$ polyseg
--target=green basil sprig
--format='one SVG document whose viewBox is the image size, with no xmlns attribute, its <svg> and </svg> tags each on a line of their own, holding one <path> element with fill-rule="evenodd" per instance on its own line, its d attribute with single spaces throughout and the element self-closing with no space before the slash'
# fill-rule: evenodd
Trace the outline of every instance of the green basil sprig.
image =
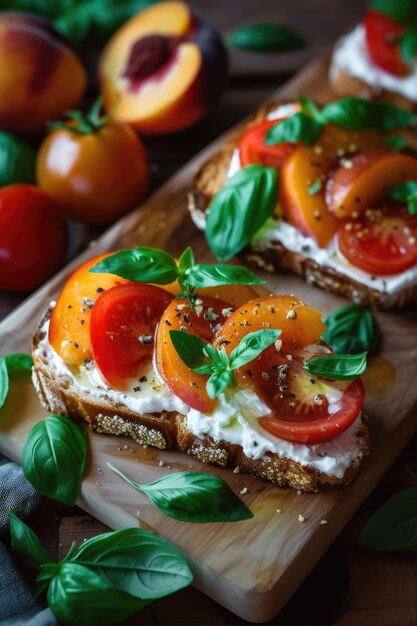
<svg viewBox="0 0 417 626">
<path fill-rule="evenodd" d="M 88 271 L 95 273 L 112 273 L 134 282 L 151 283 L 162 285 L 169 284 L 178 279 L 181 290 L 177 297 L 187 297 L 192 306 L 198 295 L 196 289 L 223 285 L 240 284 L 244 285 L 261 284 L 265 282 L 244 267 L 222 264 L 197 264 L 190 246 L 182 253 L 177 263 L 174 257 L 167 252 L 155 248 L 141 247 L 130 250 L 124 250 L 116 253 L 104 259 Z"/>
<path fill-rule="evenodd" d="M 232 351 L 228 356 L 224 347 L 217 349 L 205 342 L 197 336 L 186 332 L 175 330 L 169 331 L 170 337 L 176 351 L 183 362 L 193 371 L 210 376 L 206 384 L 207 394 L 212 398 L 216 398 L 228 387 L 234 384 L 234 378 L 233 371 L 252 361 L 277 340 L 282 331 L 274 329 L 262 329 L 246 335 Z"/>
<path fill-rule="evenodd" d="M 417 551 L 417 487 L 413 486 L 402 491 L 389 498 L 374 514 L 364 527 L 359 537 L 358 544 L 363 547 L 374 550 L 385 551 Z"/>
<path fill-rule="evenodd" d="M 266 145 L 273 145 L 285 142 L 295 143 L 299 141 L 307 146 L 311 146 L 322 134 L 325 125 L 330 124 L 350 130 L 372 130 L 382 132 L 394 131 L 414 124 L 417 120 L 417 116 L 400 108 L 381 102 L 371 102 L 360 98 L 350 97 L 327 104 L 321 110 L 316 107 L 313 102 L 304 96 L 300 96 L 298 101 L 302 110 L 274 126 L 267 132 L 265 141 Z"/>
<path fill-rule="evenodd" d="M 33 360 L 31 356 L 23 353 L 13 353 L 0 358 L 0 408 L 4 405 L 9 389 L 9 372 L 30 371 L 33 365 Z"/>
<path fill-rule="evenodd" d="M 85 541 L 78 549 L 74 542 L 65 558 L 58 562 L 53 561 L 35 534 L 10 510 L 9 515 L 12 548 L 23 562 L 39 571 L 37 578 L 38 591 L 48 589 L 47 596 L 48 604 L 58 621 L 73 626 L 90 626 L 94 624 L 118 624 L 150 602 L 174 592 L 190 584 L 193 576 L 184 558 L 174 548 L 151 532 L 135 528 L 106 533 Z"/>
<path fill-rule="evenodd" d="M 340 308 L 329 315 L 325 322 L 327 327 L 322 337 L 325 342 L 331 346 L 336 353 L 341 354 L 357 354 L 365 351 L 370 352 L 375 346 L 377 338 L 377 330 L 375 321 L 371 312 L 363 306 L 356 304 L 351 304 Z"/>
<path fill-rule="evenodd" d="M 147 495 L 152 502 L 166 515 L 177 520 L 187 522 L 233 522 L 252 518 L 253 514 L 231 490 L 227 484 L 220 478 L 211 474 L 191 471 L 174 472 L 145 485 L 136 483 L 111 464 L 107 463 L 108 467 L 136 489 Z"/>
<path fill-rule="evenodd" d="M 205 232 L 207 240 L 213 253 L 221 260 L 228 260 L 250 243 L 254 236 L 261 228 L 269 217 L 273 215 L 278 199 L 278 183 L 276 169 L 259 164 L 254 164 L 243 168 L 230 178 L 213 199 L 209 207 Z"/>
<path fill-rule="evenodd" d="M 412 215 L 417 214 L 417 181 L 406 181 L 404 183 L 386 188 L 385 193 L 386 191 L 387 196 L 399 202 L 403 202 L 407 203 L 408 212 Z"/>
<path fill-rule="evenodd" d="M 84 429 L 78 424 L 69 418 L 59 415 L 51 415 L 34 426 L 30 432 L 23 449 L 22 465 L 24 475 L 41 494 L 64 503 L 71 505 L 75 504 L 79 494 L 87 453 L 87 438 Z"/>
<path fill-rule="evenodd" d="M 227 42 L 229 47 L 246 51 L 260 53 L 278 53 L 291 51 L 300 49 L 306 45 L 306 39 L 289 27 L 279 23 L 269 22 L 256 22 L 242 27 L 232 32 L 227 38 Z"/>
<path fill-rule="evenodd" d="M 312 374 L 323 378 L 327 378 L 333 380 L 352 380 L 362 375 L 366 369 L 367 363 L 367 351 L 360 354 L 350 355 L 343 355 L 333 354 L 313 357 L 305 363 L 304 368 Z"/>
<path fill-rule="evenodd" d="M 407 143 L 405 139 L 402 137 L 398 135 L 387 135 L 383 138 L 385 143 L 391 150 L 399 152 L 403 150 L 407 147 Z"/>
</svg>

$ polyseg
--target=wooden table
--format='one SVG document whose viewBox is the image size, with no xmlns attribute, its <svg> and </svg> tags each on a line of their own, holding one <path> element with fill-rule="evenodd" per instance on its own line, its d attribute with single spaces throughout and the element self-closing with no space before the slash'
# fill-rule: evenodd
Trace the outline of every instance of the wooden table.
<svg viewBox="0 0 417 626">
<path fill-rule="evenodd" d="M 404 468 L 405 463 L 417 470 L 417 437 L 410 445 L 329 551 L 322 559 L 283 611 L 271 624 L 286 626 L 308 625 L 367 626 L 409 626 L 417 624 L 417 571 L 414 554 L 401 553 L 397 554 L 371 553 L 356 547 L 357 537 L 366 520 L 390 495 L 412 484 L 413 480 Z M 365 4 L 364 0 L 294 0 L 290 3 L 276 0 L 236 0 L 227 2 L 219 0 L 198 0 L 194 1 L 224 33 L 241 24 L 255 20 L 278 20 L 294 26 L 309 38 L 310 46 L 305 50 L 289 55 L 267 56 L 233 52 L 231 60 L 231 80 L 222 100 L 210 116 L 180 136 L 146 141 L 152 164 L 153 189 L 159 185 L 210 141 L 251 111 L 274 89 L 307 61 L 325 50 L 351 24 L 360 17 Z M 132 624 L 170 626 L 242 626 L 247 623 L 236 617 L 193 588 L 189 588 L 155 603 L 125 623 Z M 44 499 L 29 522 L 53 555 L 63 556 L 73 540 L 80 541 L 106 530 L 103 525 L 77 508 L 72 508 Z M 23 300 L 21 295 L 1 294 L 0 299 L 0 320 Z M 90 229 L 81 232 L 80 245 L 86 245 L 88 240 L 99 235 L 99 231 Z"/>
</svg>

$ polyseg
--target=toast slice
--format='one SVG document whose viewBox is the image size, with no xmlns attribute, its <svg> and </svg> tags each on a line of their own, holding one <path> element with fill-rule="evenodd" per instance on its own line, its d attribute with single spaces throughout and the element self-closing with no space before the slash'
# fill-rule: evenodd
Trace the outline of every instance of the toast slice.
<svg viewBox="0 0 417 626">
<path fill-rule="evenodd" d="M 371 287 L 348 275 L 340 272 L 333 267 L 318 263 L 307 255 L 289 250 L 282 241 L 272 240 L 246 247 L 241 253 L 248 263 L 268 272 L 290 271 L 301 276 L 308 283 L 374 309 L 383 309 L 400 308 L 411 302 L 417 302 L 417 282 L 392 293 Z M 224 144 L 200 169 L 195 177 L 193 189 L 188 193 L 188 207 L 191 217 L 197 227 L 204 232 L 206 223 L 206 214 L 210 203 L 226 182 L 228 178 L 228 172 L 233 153 L 242 134 L 250 123 L 263 120 L 272 111 L 283 105 L 289 105 L 288 101 L 276 101 L 263 106 L 247 121 L 245 125 L 231 136 Z M 410 138 L 410 145 L 415 148 L 415 139 Z"/>
<path fill-rule="evenodd" d="M 349 436 L 351 442 L 350 463 L 346 465 L 343 475 L 337 476 L 277 454 L 269 453 L 257 460 L 246 456 L 241 446 L 224 441 L 216 441 L 210 436 L 198 437 L 188 428 L 186 415 L 176 412 L 167 412 L 139 414 L 124 404 L 122 392 L 119 403 L 105 395 L 99 399 L 77 383 L 59 357 L 51 360 L 51 349 L 48 342 L 47 331 L 51 310 L 49 309 L 41 321 L 33 339 L 33 383 L 42 405 L 48 411 L 65 415 L 74 419 L 87 422 L 89 428 L 99 433 L 131 437 L 142 445 L 148 445 L 164 450 L 179 449 L 205 463 L 209 463 L 222 467 L 239 468 L 239 471 L 273 483 L 281 487 L 290 487 L 307 492 L 315 492 L 324 484 L 347 485 L 354 479 L 364 458 L 369 452 L 369 438 L 363 415 L 351 426 L 352 430 Z"/>
</svg>

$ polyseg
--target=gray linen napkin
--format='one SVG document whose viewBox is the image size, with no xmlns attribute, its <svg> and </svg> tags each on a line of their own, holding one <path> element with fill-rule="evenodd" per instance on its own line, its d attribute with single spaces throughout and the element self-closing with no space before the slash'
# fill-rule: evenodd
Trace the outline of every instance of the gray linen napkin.
<svg viewBox="0 0 417 626">
<path fill-rule="evenodd" d="M 56 626 L 57 623 L 51 611 L 43 608 L 36 603 L 25 583 L 18 573 L 16 566 L 11 556 L 0 540 L 0 626 Z M 40 501 L 40 497 L 32 486 L 24 477 L 21 468 L 0 455 L 0 537 L 8 532 L 8 510 L 16 507 L 19 517 L 25 518 L 34 510 Z"/>
</svg>

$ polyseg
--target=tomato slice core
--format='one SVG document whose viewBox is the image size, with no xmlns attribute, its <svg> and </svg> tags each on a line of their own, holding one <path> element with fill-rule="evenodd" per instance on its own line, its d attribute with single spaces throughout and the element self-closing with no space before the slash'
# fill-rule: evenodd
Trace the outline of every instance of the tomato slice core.
<svg viewBox="0 0 417 626">
<path fill-rule="evenodd" d="M 297 144 L 287 142 L 270 146 L 265 144 L 265 140 L 267 131 L 278 123 L 280 119 L 264 120 L 249 127 L 243 135 L 238 145 L 240 161 L 242 167 L 252 164 L 261 163 L 267 166 L 276 167 L 281 167 L 284 161 L 295 149 Z"/>
<path fill-rule="evenodd" d="M 359 215 L 358 219 L 346 221 L 341 225 L 337 237 L 340 252 L 355 266 L 369 273 L 382 276 L 398 274 L 417 264 L 417 216 L 411 216 L 406 209 L 383 209 L 370 209 Z"/>
<path fill-rule="evenodd" d="M 103 293 L 97 300 L 91 312 L 90 329 L 91 345 L 95 362 L 103 377 L 110 386 L 122 390 L 126 388 L 130 379 L 138 375 L 145 364 L 151 361 L 154 349 L 154 335 L 156 327 L 164 311 L 174 298 L 172 294 L 161 288 L 153 285 L 138 283 L 116 286 Z"/>
<path fill-rule="evenodd" d="M 365 34 L 368 53 L 373 63 L 387 72 L 395 76 L 403 76 L 406 72 L 407 68 L 401 57 L 399 46 L 399 42 L 401 35 L 405 32 L 405 27 L 395 20 L 375 10 L 369 9 L 366 14 L 364 20 Z"/>
</svg>

